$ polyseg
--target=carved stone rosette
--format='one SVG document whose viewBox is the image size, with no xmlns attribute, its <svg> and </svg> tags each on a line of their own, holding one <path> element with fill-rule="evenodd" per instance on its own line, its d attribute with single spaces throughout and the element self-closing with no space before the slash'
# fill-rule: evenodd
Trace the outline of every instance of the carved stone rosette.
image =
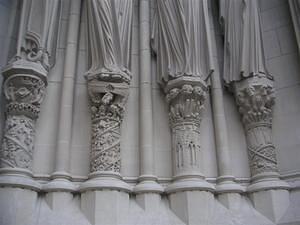
<svg viewBox="0 0 300 225">
<path fill-rule="evenodd" d="M 272 139 L 272 108 L 275 102 L 275 97 L 274 92 L 273 81 L 266 78 L 253 77 L 237 83 L 235 87 L 236 88 L 235 95 L 239 111 L 242 117 L 242 120 L 246 134 L 246 138 L 251 172 L 252 176 L 267 172 L 278 172 L 275 148 Z"/>
<path fill-rule="evenodd" d="M 88 81 L 88 90 L 90 101 L 92 124 L 92 129 L 90 165 L 90 172 L 107 171 L 119 173 L 121 164 L 120 147 L 120 127 L 123 117 L 128 94 L 129 88 L 127 83 L 115 83 L 100 81 L 95 79 Z"/>
<path fill-rule="evenodd" d="M 204 109 L 204 104 L 207 92 L 207 88 L 206 85 L 202 85 L 189 83 L 171 88 L 167 91 L 166 99 L 169 105 L 169 117 L 172 136 L 172 147 L 174 160 L 173 161 L 174 175 L 178 176 L 186 174 L 191 174 L 199 172 L 199 167 L 198 160 L 200 149 L 200 142 L 199 138 L 200 132 L 200 125 Z"/>
<path fill-rule="evenodd" d="M 45 93 L 46 85 L 45 81 L 38 76 L 34 75 L 16 74 L 7 77 L 3 83 L 4 94 L 7 101 L 6 110 L 6 121 L 1 154 L 1 167 L 21 168 L 31 170 L 32 168 L 32 163 L 34 146 L 35 130 L 35 123 L 38 117 L 40 109 L 40 105 L 44 97 Z"/>
</svg>

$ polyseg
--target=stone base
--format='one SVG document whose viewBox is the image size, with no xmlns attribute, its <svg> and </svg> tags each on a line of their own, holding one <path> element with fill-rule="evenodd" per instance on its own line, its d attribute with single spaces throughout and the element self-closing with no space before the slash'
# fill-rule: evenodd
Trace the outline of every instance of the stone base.
<svg viewBox="0 0 300 225">
<path fill-rule="evenodd" d="M 290 192 L 290 205 L 286 212 L 281 218 L 278 224 L 283 225 L 299 225 L 300 223 L 300 203 L 299 205 L 300 199 L 300 188 L 299 190 L 300 185 L 300 181 L 294 183 L 298 186 L 295 189 Z"/>
<path fill-rule="evenodd" d="M 218 199 L 226 208 L 231 209 L 238 209 L 238 207 L 237 206 L 240 201 L 241 197 L 242 196 L 238 193 L 221 193 L 223 194 L 219 194 L 217 198 L 218 198 Z"/>
<path fill-rule="evenodd" d="M 277 223 L 280 219 L 285 213 L 290 203 L 289 196 L 289 192 L 288 190 L 280 189 L 275 189 L 273 190 L 259 191 L 251 193 L 250 197 L 256 210 L 269 219 L 274 222 Z"/>
<path fill-rule="evenodd" d="M 214 197 L 214 196 L 211 192 L 203 191 L 185 191 L 173 193 L 169 195 L 170 205 L 171 210 L 186 224 L 191 225 L 196 225 L 219 224 L 232 224 L 231 217 L 227 209 L 220 204 Z"/>
<path fill-rule="evenodd" d="M 158 211 L 156 210 L 160 207 L 161 199 L 161 195 L 156 193 L 141 193 L 136 196 L 136 200 L 140 207 L 146 211 L 153 212 Z"/>
<path fill-rule="evenodd" d="M 216 193 L 220 194 L 227 193 L 242 193 L 246 191 L 246 188 L 242 186 L 235 182 L 235 178 L 232 176 L 222 176 L 217 178 Z"/>
<path fill-rule="evenodd" d="M 91 173 L 88 180 L 80 185 L 79 190 L 81 192 L 89 191 L 94 190 L 116 190 L 126 192 L 130 192 L 132 191 L 132 187 L 122 180 L 122 178 L 119 173 L 111 172 L 94 172 L 96 173 Z"/>
<path fill-rule="evenodd" d="M 238 193 L 225 193 L 218 195 L 218 200 L 223 204 L 221 205 L 225 205 L 228 210 L 228 211 L 232 216 L 233 221 L 235 221 L 235 224 L 251 225 L 255 224 L 264 225 L 274 225 L 274 223 L 255 210 L 250 200 L 246 197 L 245 196 Z"/>
<path fill-rule="evenodd" d="M 166 187 L 165 192 L 170 193 L 172 193 L 180 191 L 191 191 L 195 190 L 202 191 L 208 191 L 213 192 L 215 189 L 213 185 L 209 183 L 204 179 L 202 175 L 198 175 L 194 174 L 195 175 L 185 175 L 177 176 L 173 177 L 173 181 L 174 180 L 171 184 Z"/>
<path fill-rule="evenodd" d="M 0 186 L 3 187 L 9 187 L 22 188 L 31 190 L 36 191 L 40 191 L 42 187 L 41 185 L 32 178 L 32 174 L 29 170 L 16 168 L 1 168 L 0 171 Z"/>
<path fill-rule="evenodd" d="M 63 192 L 76 192 L 78 189 L 77 185 L 75 186 L 71 181 L 70 182 L 71 178 L 70 174 L 62 172 L 58 173 L 59 172 L 52 174 L 51 178 L 53 179 L 48 183 L 43 185 L 42 187 L 43 191 L 50 192 L 58 192 L 56 191 Z"/>
<path fill-rule="evenodd" d="M 129 194 L 127 193 L 114 190 L 105 190 L 101 191 L 89 191 L 82 193 L 81 198 L 81 209 L 84 214 L 88 220 L 92 225 L 96 224 L 99 225 L 112 225 L 123 224 L 122 219 L 126 218 L 129 210 Z"/>
<path fill-rule="evenodd" d="M 34 215 L 36 214 L 38 196 L 37 192 L 31 190 L 18 188 L 6 187 L 2 187 L 0 190 L 0 225 L 26 225 L 37 224 L 35 219 L 36 219 Z"/>
<path fill-rule="evenodd" d="M 139 177 L 139 183 L 135 186 L 133 190 L 135 194 L 148 193 L 158 193 L 158 194 L 163 192 L 164 190 L 164 189 L 161 185 L 157 183 L 157 177 L 150 175 L 144 175 Z"/>
</svg>

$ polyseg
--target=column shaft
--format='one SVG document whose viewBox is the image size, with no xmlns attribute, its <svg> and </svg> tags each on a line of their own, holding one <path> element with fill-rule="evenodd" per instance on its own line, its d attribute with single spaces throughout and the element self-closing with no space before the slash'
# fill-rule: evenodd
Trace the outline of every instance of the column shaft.
<svg viewBox="0 0 300 225">
<path fill-rule="evenodd" d="M 144 0 L 139 3 L 140 10 L 139 15 L 139 20 L 140 24 L 139 28 L 140 38 L 140 92 L 139 91 L 140 99 L 140 161 L 140 165 L 141 175 L 154 175 L 154 165 L 153 132 L 153 125 L 152 104 L 151 81 L 151 63 L 150 40 L 150 3 L 148 0 Z"/>
<path fill-rule="evenodd" d="M 80 23 L 80 18 L 81 0 L 72 0 L 70 3 L 69 21 L 68 30 L 67 44 L 65 56 L 64 73 L 62 88 L 62 92 L 61 101 L 59 122 L 57 143 L 56 162 L 56 168 L 55 166 L 56 173 L 63 172 L 68 172 L 69 168 L 69 164 L 70 154 L 69 155 L 71 138 L 72 129 L 73 107 L 74 91 L 76 68 L 77 64 L 76 64 L 78 44 L 79 33 Z"/>
<path fill-rule="evenodd" d="M 218 73 L 214 73 L 211 77 L 211 84 L 212 104 L 213 112 L 214 126 L 216 145 L 218 165 L 219 176 L 232 176 L 231 160 L 229 151 L 228 140 L 226 121 L 224 109 L 224 103 L 222 89 L 220 79 Z"/>
</svg>

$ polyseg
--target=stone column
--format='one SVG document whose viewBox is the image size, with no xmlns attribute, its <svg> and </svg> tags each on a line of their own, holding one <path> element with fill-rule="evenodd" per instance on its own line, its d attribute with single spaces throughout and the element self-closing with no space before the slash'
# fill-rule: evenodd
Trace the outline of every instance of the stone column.
<svg viewBox="0 0 300 225">
<path fill-rule="evenodd" d="M 43 189 L 49 192 L 61 191 L 74 192 L 77 188 L 70 182 L 71 176 L 69 173 L 70 150 L 72 129 L 73 111 L 74 92 L 77 56 L 79 34 L 80 22 L 81 0 L 72 0 L 70 3 L 68 28 L 68 32 L 65 55 L 64 73 L 61 91 L 62 93 L 61 97 L 60 112 L 58 121 L 58 125 L 55 164 L 55 172 L 51 175 L 52 181 L 43 186 Z"/>
<path fill-rule="evenodd" d="M 196 189 L 205 190 L 213 190 L 212 186 L 207 183 L 204 179 L 204 175 L 200 171 L 199 159 L 201 150 L 200 135 L 200 126 L 203 115 L 204 107 L 204 103 L 207 95 L 208 87 L 203 80 L 195 78 L 184 77 L 171 81 L 166 87 L 166 98 L 169 105 L 169 119 L 172 136 L 173 171 L 174 175 L 174 183 L 165 190 L 169 192 L 184 190 L 192 190 Z"/>
<path fill-rule="evenodd" d="M 140 118 L 140 134 L 139 138 L 140 152 L 140 170 L 139 183 L 135 186 L 134 191 L 137 195 L 137 202 L 146 210 L 157 210 L 157 206 L 162 198 L 159 193 L 163 193 L 163 187 L 157 183 L 157 178 L 155 174 L 155 162 L 154 158 L 153 135 L 152 95 L 151 68 L 151 56 L 150 39 L 151 35 L 150 28 L 150 0 L 139 1 L 139 28 L 140 40 L 139 42 L 140 48 L 139 52 L 140 56 L 140 80 L 139 84 L 140 92 L 139 91 L 140 99 L 140 112 L 139 110 Z"/>
<path fill-rule="evenodd" d="M 235 96 L 238 109 L 242 117 L 242 121 L 244 126 L 246 137 L 250 167 L 252 178 L 252 184 L 248 187 L 248 191 L 254 191 L 258 189 L 278 188 L 281 186 L 286 189 L 288 185 L 279 180 L 276 152 L 272 139 L 272 120 L 273 106 L 275 103 L 275 91 L 273 85 L 273 81 L 264 77 L 253 77 L 240 82 L 235 82 Z"/>
<path fill-rule="evenodd" d="M 122 180 L 121 171 L 121 150 L 120 146 L 121 132 L 121 126 L 124 114 L 127 98 L 129 94 L 129 86 L 131 79 L 130 65 L 132 13 L 133 4 L 133 0 L 124 0 L 120 1 L 110 0 L 90 0 L 86 1 L 87 17 L 87 30 L 88 70 L 85 75 L 87 83 L 88 98 L 90 102 L 91 120 L 92 121 L 91 130 L 90 173 L 87 181 L 80 185 L 79 189 L 82 193 L 82 211 L 90 222 L 94 224 L 116 224 L 123 219 L 119 211 L 129 206 L 129 195 L 128 193 L 132 191 L 132 187 Z"/>
<path fill-rule="evenodd" d="M 208 86 L 206 82 L 213 70 L 212 62 L 211 39 L 209 24 L 208 10 L 207 1 L 180 1 L 167 0 L 163 1 L 156 1 L 156 12 L 153 23 L 152 46 L 157 58 L 157 69 L 158 81 L 164 89 L 169 110 L 169 120 L 172 139 L 173 181 L 165 189 L 170 201 L 170 207 L 177 216 L 186 224 L 203 223 L 212 223 L 213 218 L 209 216 L 210 206 L 214 205 L 215 201 L 213 193 L 215 187 L 206 181 L 205 177 L 200 168 L 202 148 L 200 138 L 200 130 L 201 122 L 205 108 L 205 100 L 208 93 Z M 203 209 L 200 213 L 198 209 Z M 186 211 L 190 213 L 181 213 Z"/>
<path fill-rule="evenodd" d="M 92 125 L 90 163 L 90 180 L 83 184 L 80 189 L 85 190 L 93 187 L 115 189 L 119 190 L 130 191 L 131 189 L 122 179 L 120 172 L 121 166 L 120 143 L 120 127 L 124 114 L 125 106 L 129 92 L 129 86 L 131 78 L 131 74 L 129 70 L 131 34 L 132 14 L 132 0 L 121 1 L 107 0 L 93 0 L 87 2 L 87 23 L 89 24 L 87 33 L 88 45 L 88 63 L 90 68 L 85 75 L 87 81 L 88 97 L 89 95 Z"/>
<path fill-rule="evenodd" d="M 265 77 L 253 77 L 245 80 L 235 83 L 235 97 L 237 106 L 242 118 L 242 122 L 245 130 L 246 139 L 251 176 L 251 183 L 247 190 L 251 197 L 256 208 L 266 216 L 274 221 L 278 221 L 289 205 L 289 191 L 288 193 L 289 185 L 285 182 L 280 180 L 275 147 L 272 140 L 272 119 L 273 107 L 275 103 L 275 91 L 273 85 L 273 81 Z M 267 211 L 270 207 L 274 208 L 274 211 Z M 280 210 L 277 206 L 281 205 Z"/>
<path fill-rule="evenodd" d="M 33 154 L 35 139 L 35 124 L 40 111 L 40 105 L 43 101 L 47 84 L 47 76 L 50 69 L 55 64 L 56 39 L 56 35 L 58 27 L 58 20 L 60 13 L 60 0 L 51 1 L 47 0 L 38 1 L 34 0 L 24 1 L 22 5 L 22 10 L 17 43 L 16 54 L 9 62 L 3 71 L 4 80 L 3 85 L 4 94 L 6 99 L 6 115 L 5 128 L 1 154 L 0 185 L 17 186 L 37 190 L 41 188 L 39 184 L 31 179 L 32 173 Z M 37 11 L 41 18 L 33 18 L 37 15 Z"/>
<path fill-rule="evenodd" d="M 225 90 L 222 86 L 221 75 L 219 70 L 219 66 L 215 66 L 215 69 L 213 73 L 210 77 L 211 91 L 211 103 L 215 142 L 216 156 L 218 167 L 218 176 L 216 180 L 216 193 L 219 201 L 225 206 L 230 209 L 236 207 L 238 200 L 242 198 L 241 192 L 245 192 L 245 188 L 236 181 L 236 177 L 234 176 L 233 161 L 229 145 L 228 133 L 229 132 L 227 125 L 225 111 L 224 92 Z M 215 31 L 216 29 L 220 29 L 217 18 L 215 18 L 215 12 L 217 8 L 217 3 L 211 5 L 210 16 L 212 19 L 212 27 L 211 34 L 212 42 L 214 42 L 217 47 L 222 47 L 217 44 L 216 38 L 219 38 Z M 213 49 L 215 57 L 215 64 L 218 64 L 218 56 L 217 49 Z"/>
<path fill-rule="evenodd" d="M 51 181 L 43 185 L 43 189 L 46 193 L 45 199 L 53 211 L 60 212 L 65 206 L 70 204 L 70 200 L 74 199 L 73 192 L 77 191 L 77 185 L 71 182 L 71 176 L 69 173 L 70 160 L 71 156 L 70 151 L 73 115 L 74 112 L 73 107 L 76 69 L 77 67 L 78 44 L 80 23 L 81 0 L 71 0 L 69 7 L 68 29 L 66 45 L 63 78 L 61 92 L 60 112 L 58 120 L 57 139 L 55 158 L 55 170 L 51 175 Z"/>
<path fill-rule="evenodd" d="M 30 70 L 22 69 L 19 71 L 16 69 L 10 68 L 2 73 L 5 75 L 3 86 L 4 95 L 7 102 L 6 105 L 6 117 L 4 134 L 2 143 L 1 160 L 1 173 L 6 174 L 22 174 L 25 176 L 32 176 L 32 170 L 35 135 L 36 131 L 35 126 L 40 110 L 40 105 L 44 98 L 46 86 L 46 77 L 41 74 L 35 74 Z M 33 181 L 27 180 L 24 176 L 24 185 L 29 187 L 32 183 L 34 189 L 39 188 L 39 185 Z M 5 178 L 1 175 L 0 182 Z M 22 186 L 22 180 L 18 179 L 21 183 L 18 185 Z M 11 185 L 15 185 L 13 180 Z M 18 183 L 17 180 L 14 182 Z"/>
<path fill-rule="evenodd" d="M 0 175 L 0 198 L 7 200 L 0 203 L 2 221 L 6 221 L 6 224 L 11 224 L 17 221 L 21 224 L 25 220 L 32 224 L 32 218 L 28 218 L 28 215 L 34 215 L 36 208 L 34 207 L 38 202 L 38 191 L 42 190 L 42 185 L 34 180 L 32 172 L 35 138 L 36 130 L 35 126 L 41 109 L 41 105 L 45 96 L 48 72 L 55 63 L 55 56 L 57 40 L 57 35 L 61 4 L 60 0 L 24 0 L 22 3 L 22 10 L 16 47 L 16 54 L 8 63 L 2 72 L 4 78 L 3 87 L 4 94 L 6 101 L 6 113 L 4 133 L 1 152 Z M 14 222 L 10 222 L 12 217 Z"/>
<path fill-rule="evenodd" d="M 220 0 L 220 8 L 221 20 L 224 30 L 225 41 L 224 46 L 224 80 L 234 93 L 237 105 L 242 118 L 246 137 L 251 175 L 251 184 L 246 188 L 253 201 L 255 208 L 271 220 L 277 222 L 283 214 L 288 206 L 289 202 L 288 184 L 280 180 L 277 165 L 275 148 L 272 141 L 272 107 L 275 101 L 272 75 L 266 69 L 264 56 L 259 13 L 257 0 L 235 1 L 230 1 Z"/>
</svg>

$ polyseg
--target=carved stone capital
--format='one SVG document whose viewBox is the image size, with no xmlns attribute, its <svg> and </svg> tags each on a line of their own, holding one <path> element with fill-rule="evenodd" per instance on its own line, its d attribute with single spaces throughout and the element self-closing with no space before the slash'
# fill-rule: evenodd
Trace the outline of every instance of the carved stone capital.
<svg viewBox="0 0 300 225">
<path fill-rule="evenodd" d="M 235 85 L 235 94 L 236 100 L 245 130 L 247 143 L 250 167 L 252 176 L 267 172 L 277 172 L 277 162 L 275 148 L 272 139 L 272 110 L 275 100 L 273 81 L 263 77 L 253 77 L 237 83 Z"/>
<path fill-rule="evenodd" d="M 38 118 L 38 116 L 40 109 L 40 105 L 44 98 L 46 89 L 46 85 L 44 81 L 39 77 L 35 75 L 21 74 L 10 75 L 4 82 L 3 85 L 4 94 L 7 101 L 7 105 L 6 110 L 7 115 L 20 115 L 25 116 L 34 120 Z"/>
<path fill-rule="evenodd" d="M 92 134 L 91 155 L 90 172 L 106 171 L 120 172 L 120 164 L 121 160 L 120 151 L 120 126 L 124 115 L 125 107 L 129 91 L 129 86 L 125 83 L 114 83 L 95 80 L 88 81 L 88 92 L 90 101 L 92 124 Z"/>
<path fill-rule="evenodd" d="M 200 126 L 201 121 L 204 109 L 204 104 L 206 96 L 208 89 L 205 83 L 198 79 L 190 79 L 180 78 L 173 82 L 169 82 L 165 90 L 166 92 L 166 99 L 169 105 L 169 118 L 171 126 L 172 127 L 183 124 L 188 122 L 189 123 L 197 125 L 195 126 Z"/>
<path fill-rule="evenodd" d="M 244 125 L 248 128 L 255 126 L 259 123 L 271 125 L 272 123 L 272 108 L 275 103 L 275 96 L 274 92 L 273 81 L 266 78 L 259 78 L 253 77 L 241 82 L 236 83 L 235 90 L 235 95 L 240 114 L 242 115 L 242 120 Z"/>
</svg>

